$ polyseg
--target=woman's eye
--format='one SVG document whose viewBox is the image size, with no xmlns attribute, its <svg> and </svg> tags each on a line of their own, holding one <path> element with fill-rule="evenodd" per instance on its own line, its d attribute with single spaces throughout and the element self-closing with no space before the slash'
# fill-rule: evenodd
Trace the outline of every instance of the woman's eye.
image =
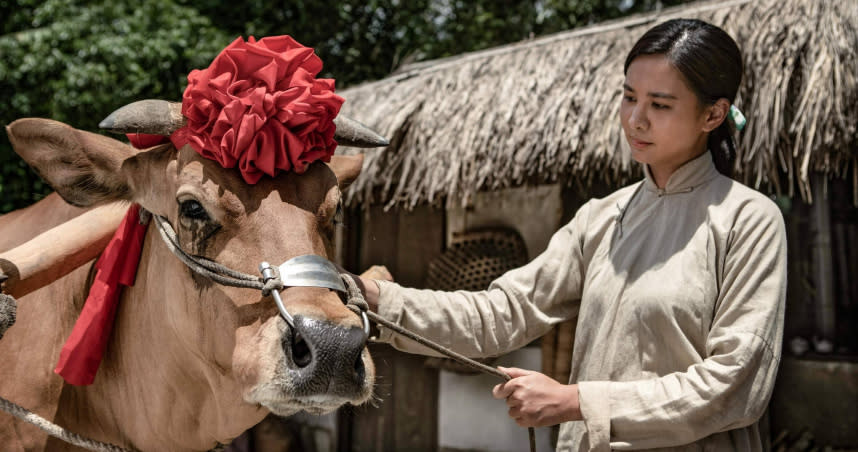
<svg viewBox="0 0 858 452">
<path fill-rule="evenodd" d="M 198 201 L 194 200 L 187 200 L 181 202 L 180 207 L 180 212 L 183 217 L 195 220 L 208 220 L 209 216 L 204 208 Z"/>
<path fill-rule="evenodd" d="M 668 109 L 669 107 L 669 106 L 662 104 L 656 103 L 652 103 L 653 107 L 658 110 Z"/>
<path fill-rule="evenodd" d="M 625 95 L 624 94 L 623 99 L 624 101 L 629 102 L 635 102 L 635 98 L 633 96 Z"/>
</svg>

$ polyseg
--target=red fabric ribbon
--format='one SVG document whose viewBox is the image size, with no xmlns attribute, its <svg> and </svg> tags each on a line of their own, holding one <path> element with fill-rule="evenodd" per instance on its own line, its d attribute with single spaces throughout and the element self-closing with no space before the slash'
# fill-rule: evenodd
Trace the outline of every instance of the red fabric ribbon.
<svg viewBox="0 0 858 452">
<path fill-rule="evenodd" d="M 163 135 L 145 134 L 130 133 L 125 135 L 136 149 L 144 149 L 158 145 L 169 141 L 168 137 L 162 136 Z"/>
<path fill-rule="evenodd" d="M 66 382 L 75 385 L 88 385 L 93 383 L 113 328 L 115 315 L 121 293 L 121 286 L 131 286 L 134 282 L 147 226 L 140 222 L 139 212 L 140 206 L 134 203 L 128 210 L 122 222 L 96 264 L 96 276 L 82 310 L 69 337 L 61 350 L 59 360 L 54 372 L 63 377 Z M 162 136 L 129 134 L 128 138 L 136 148 L 150 147 L 164 142 L 168 139 Z"/>
<path fill-rule="evenodd" d="M 139 212 L 139 205 L 135 204 L 128 210 L 121 224 L 96 264 L 97 273 L 81 313 L 75 324 L 71 334 L 62 348 L 57 366 L 54 371 L 61 376 L 69 383 L 75 385 L 88 385 L 93 383 L 94 379 L 113 328 L 114 319 L 121 291 L 120 285 L 133 286 L 147 226 L 140 223 Z"/>
</svg>

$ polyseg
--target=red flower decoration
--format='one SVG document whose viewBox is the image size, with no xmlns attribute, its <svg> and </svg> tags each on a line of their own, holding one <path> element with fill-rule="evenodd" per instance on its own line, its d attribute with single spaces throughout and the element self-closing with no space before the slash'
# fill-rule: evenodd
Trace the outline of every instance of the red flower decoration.
<svg viewBox="0 0 858 452">
<path fill-rule="evenodd" d="M 254 184 L 265 174 L 274 177 L 280 170 L 302 173 L 316 160 L 329 161 L 336 147 L 334 118 L 345 100 L 334 93 L 334 79 L 315 79 L 323 64 L 311 48 L 302 46 L 289 36 L 275 36 L 256 40 L 251 36 L 246 43 L 240 36 L 224 49 L 205 70 L 193 70 L 188 77 L 188 85 L 183 95 L 182 112 L 187 119 L 187 125 L 172 134 L 171 140 L 178 149 L 188 143 L 202 156 L 216 161 L 225 168 L 238 167 L 247 183 Z"/>
</svg>

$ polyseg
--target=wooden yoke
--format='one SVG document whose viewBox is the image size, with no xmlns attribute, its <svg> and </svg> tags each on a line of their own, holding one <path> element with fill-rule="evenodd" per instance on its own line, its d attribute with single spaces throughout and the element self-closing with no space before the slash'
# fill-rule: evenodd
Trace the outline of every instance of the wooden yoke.
<svg viewBox="0 0 858 452">
<path fill-rule="evenodd" d="M 115 203 L 97 207 L 53 228 L 10 250 L 0 253 L 0 278 L 3 293 L 19 298 L 53 282 L 86 263 L 96 258 L 104 249 L 121 222 L 128 207 L 128 203 Z"/>
</svg>

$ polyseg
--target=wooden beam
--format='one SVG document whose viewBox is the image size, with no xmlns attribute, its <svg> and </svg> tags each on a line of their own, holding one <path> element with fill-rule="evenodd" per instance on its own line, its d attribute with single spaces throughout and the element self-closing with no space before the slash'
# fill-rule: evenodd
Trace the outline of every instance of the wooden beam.
<svg viewBox="0 0 858 452">
<path fill-rule="evenodd" d="M 122 204 L 110 204 L 93 209 L 42 233 L 30 240 L 10 250 L 0 253 L 0 276 L 3 292 L 14 297 L 18 298 L 47 285 L 64 276 L 80 266 L 96 258 L 104 249 L 123 218 L 128 205 Z M 28 227 L 24 223 L 20 227 Z"/>
</svg>

